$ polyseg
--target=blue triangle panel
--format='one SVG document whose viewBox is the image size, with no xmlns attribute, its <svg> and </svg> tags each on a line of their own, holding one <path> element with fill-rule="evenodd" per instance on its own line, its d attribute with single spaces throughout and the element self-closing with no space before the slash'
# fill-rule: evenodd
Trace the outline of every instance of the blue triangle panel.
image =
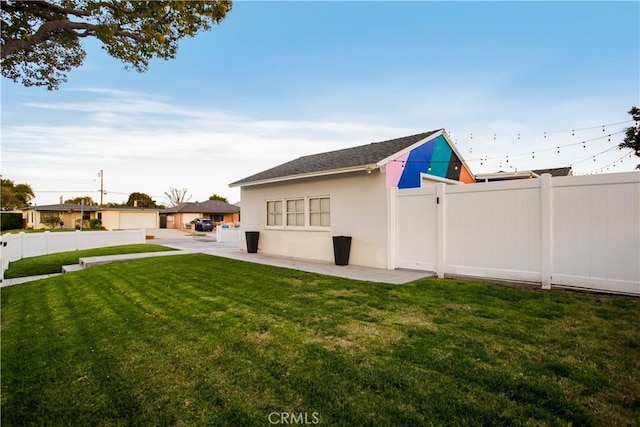
<svg viewBox="0 0 640 427">
<path fill-rule="evenodd" d="M 418 188 L 421 184 L 420 173 L 422 172 L 427 173 L 429 165 L 434 149 L 436 140 L 432 140 L 412 150 L 408 157 L 398 184 L 398 189 L 411 188 Z"/>
</svg>

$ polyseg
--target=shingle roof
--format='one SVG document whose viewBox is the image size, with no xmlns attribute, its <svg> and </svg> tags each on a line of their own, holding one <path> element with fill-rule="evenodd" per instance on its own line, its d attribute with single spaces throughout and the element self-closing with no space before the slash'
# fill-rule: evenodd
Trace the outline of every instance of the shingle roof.
<svg viewBox="0 0 640 427">
<path fill-rule="evenodd" d="M 374 164 L 438 132 L 438 130 L 418 134 L 386 141 L 372 143 L 365 145 L 301 157 L 264 171 L 234 182 L 229 185 L 232 186 L 259 181 L 267 180 L 311 173 L 329 171 Z"/>
<path fill-rule="evenodd" d="M 563 167 L 561 168 L 541 169 L 535 170 L 531 171 L 537 174 L 540 175 L 547 173 L 550 174 L 555 177 L 558 176 L 566 176 L 570 175 L 572 168 L 570 167 Z"/>
<path fill-rule="evenodd" d="M 233 213 L 240 212 L 240 207 L 216 200 L 210 200 L 203 202 L 192 202 L 182 203 L 176 206 L 161 211 L 160 213 L 205 213 L 210 214 Z"/>
<path fill-rule="evenodd" d="M 84 212 L 95 211 L 102 209 L 96 206 L 92 206 L 86 205 L 82 206 L 79 204 L 62 203 L 62 204 L 45 205 L 37 206 L 30 206 L 23 209 L 33 209 L 37 211 L 67 211 L 65 212 L 74 211 L 79 211 L 83 210 Z"/>
</svg>

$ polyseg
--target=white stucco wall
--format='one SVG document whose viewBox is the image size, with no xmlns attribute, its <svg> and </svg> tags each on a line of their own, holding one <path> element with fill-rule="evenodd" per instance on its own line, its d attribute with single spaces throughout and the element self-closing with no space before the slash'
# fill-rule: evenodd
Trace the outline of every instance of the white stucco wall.
<svg viewBox="0 0 640 427">
<path fill-rule="evenodd" d="M 387 250 L 386 246 L 387 232 L 387 199 L 384 175 L 377 171 L 370 174 L 362 172 L 318 178 L 290 181 L 277 184 L 243 187 L 241 191 L 242 217 L 242 231 L 260 231 L 259 248 L 260 253 L 333 262 L 334 258 L 332 236 L 348 235 L 352 237 L 349 264 L 385 268 L 387 263 Z M 327 231 L 304 230 L 293 228 L 275 229 L 266 227 L 266 204 L 268 200 L 305 197 L 326 196 L 330 197 L 331 211 L 331 226 Z M 246 250 L 246 241 L 242 232 L 241 247 Z"/>
</svg>

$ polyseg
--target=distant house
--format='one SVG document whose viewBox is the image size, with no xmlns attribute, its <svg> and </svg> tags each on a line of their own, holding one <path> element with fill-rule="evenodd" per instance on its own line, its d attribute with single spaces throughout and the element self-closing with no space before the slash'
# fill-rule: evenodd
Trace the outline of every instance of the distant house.
<svg viewBox="0 0 640 427">
<path fill-rule="evenodd" d="M 150 229 L 159 228 L 158 209 L 125 207 L 108 207 L 86 206 L 78 204 L 63 203 L 63 204 L 46 205 L 29 207 L 22 210 L 23 220 L 27 228 L 41 229 L 39 228 L 50 228 L 43 220 L 48 217 L 58 218 L 61 228 L 74 229 L 80 225 L 80 220 L 87 222 L 93 219 L 99 219 L 104 228 L 113 230 L 118 229 Z"/>
<path fill-rule="evenodd" d="M 563 167 L 559 168 L 544 169 L 517 171 L 509 172 L 501 171 L 493 173 L 479 174 L 475 176 L 477 182 L 491 182 L 518 179 L 539 178 L 543 174 L 550 174 L 554 177 L 561 176 L 571 176 L 573 172 L 571 167 Z"/>
<path fill-rule="evenodd" d="M 352 237 L 350 264 L 384 268 L 388 266 L 388 238 L 394 221 L 389 217 L 388 203 L 396 189 L 419 188 L 424 181 L 458 184 L 475 182 L 474 177 L 444 130 L 436 130 L 406 137 L 339 150 L 301 157 L 232 183 L 230 187 L 240 187 L 243 211 L 242 230 L 260 232 L 258 246 L 261 253 L 326 261 L 333 261 L 332 236 L 348 235 Z M 241 240 L 241 247 L 247 244 Z"/>
<path fill-rule="evenodd" d="M 202 218 L 211 219 L 215 225 L 228 224 L 232 224 L 237 227 L 240 223 L 240 207 L 217 200 L 209 200 L 204 202 L 194 202 L 182 203 L 168 209 L 164 209 L 160 211 L 160 228 L 190 229 L 193 220 L 197 218 Z"/>
</svg>

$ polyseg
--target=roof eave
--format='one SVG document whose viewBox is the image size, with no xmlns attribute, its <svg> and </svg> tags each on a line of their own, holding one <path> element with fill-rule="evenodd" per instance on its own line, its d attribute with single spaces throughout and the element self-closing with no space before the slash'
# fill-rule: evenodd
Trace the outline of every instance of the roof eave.
<svg viewBox="0 0 640 427">
<path fill-rule="evenodd" d="M 377 167 L 382 167 L 391 161 L 392 161 L 402 155 L 411 151 L 417 147 L 432 139 L 444 134 L 444 128 L 429 135 L 424 138 L 419 140 L 407 147 L 377 162 Z"/>
<path fill-rule="evenodd" d="M 513 179 L 536 178 L 540 178 L 540 175 L 532 171 L 528 170 L 523 170 L 525 171 L 514 172 L 492 173 L 488 173 L 475 175 L 475 179 L 479 181 L 490 179 Z"/>
<path fill-rule="evenodd" d="M 375 164 L 368 164 L 366 165 L 362 165 L 345 168 L 329 170 L 285 176 L 271 178 L 247 182 L 238 182 L 229 184 L 229 187 L 233 188 L 235 187 L 252 186 L 276 183 L 287 181 L 320 177 L 356 172 L 365 171 L 369 172 L 375 169 L 378 169 L 379 166 Z"/>
</svg>

